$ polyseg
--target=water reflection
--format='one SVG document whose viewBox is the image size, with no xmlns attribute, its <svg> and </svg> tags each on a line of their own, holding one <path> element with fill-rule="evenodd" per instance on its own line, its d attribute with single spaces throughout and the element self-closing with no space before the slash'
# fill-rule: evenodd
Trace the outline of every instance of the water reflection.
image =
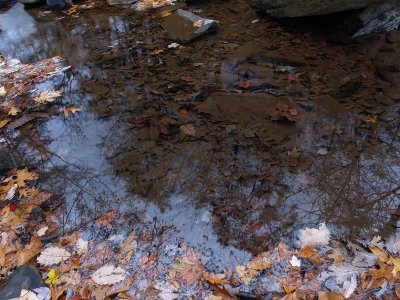
<svg viewBox="0 0 400 300">
<path fill-rule="evenodd" d="M 360 123 L 356 110 L 361 108 L 356 100 L 356 89 L 348 88 L 341 94 L 350 93 L 341 103 L 328 92 L 317 97 L 305 97 L 312 92 L 301 82 L 290 83 L 281 79 L 270 62 L 250 51 L 242 55 L 233 42 L 223 48 L 232 50 L 220 68 L 221 74 L 207 74 L 198 80 L 181 74 L 196 76 L 202 69 L 189 69 L 193 65 L 188 53 L 169 54 L 165 61 L 150 52 L 166 41 L 149 16 L 139 21 L 129 10 L 116 15 L 111 10 L 110 15 L 85 15 L 80 18 L 57 22 L 43 22 L 28 34 L 10 34 L 14 29 L 4 22 L 5 34 L 1 33 L 2 54 L 28 61 L 58 55 L 64 56 L 73 67 L 60 84 L 65 95 L 62 105 L 73 104 L 82 109 L 78 114 L 68 117 L 58 116 L 50 119 L 38 129 L 38 136 L 29 128 L 22 131 L 23 138 L 18 151 L 35 160 L 42 173 L 42 186 L 66 198 L 64 226 L 74 227 L 111 209 L 119 209 L 125 216 L 128 229 L 136 229 L 138 224 L 154 221 L 175 225 L 176 231 L 170 242 L 185 241 L 202 249 L 210 249 L 241 261 L 251 252 L 262 251 L 282 240 L 292 244 L 297 229 L 325 222 L 334 229 L 337 236 L 343 238 L 375 235 L 385 229 L 385 235 L 394 230 L 391 214 L 399 204 L 398 195 L 399 163 L 397 138 L 392 130 L 399 122 L 389 114 L 396 110 L 380 107 L 391 121 L 378 124 Z M 238 93 L 238 82 L 253 78 L 254 94 Z M 1 16 L 27 18 L 35 25 L 34 20 L 17 6 Z M 230 90 L 223 93 L 201 94 L 206 84 L 198 82 L 204 79 L 216 90 Z M 181 132 L 180 125 L 194 124 L 196 136 L 190 137 Z M 176 94 L 187 96 L 191 101 L 176 101 Z M 204 48 L 195 54 L 206 56 L 211 49 Z M 25 41 L 39 46 L 25 47 Z M 286 114 L 289 108 L 295 122 Z"/>
</svg>

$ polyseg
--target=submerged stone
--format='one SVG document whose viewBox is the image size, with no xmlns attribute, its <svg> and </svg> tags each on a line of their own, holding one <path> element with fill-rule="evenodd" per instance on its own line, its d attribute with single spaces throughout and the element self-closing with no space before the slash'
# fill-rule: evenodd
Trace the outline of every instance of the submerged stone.
<svg viewBox="0 0 400 300">
<path fill-rule="evenodd" d="M 266 11 L 271 16 L 276 18 L 309 16 L 316 15 L 322 15 L 351 10 L 364 8 L 389 2 L 386 0 L 306 0 L 308 1 L 300 0 L 252 0 L 253 5 Z"/>
<path fill-rule="evenodd" d="M 168 34 L 171 39 L 183 42 L 188 42 L 199 37 L 203 35 L 211 32 L 217 28 L 217 21 L 209 19 L 204 18 L 185 10 L 178 9 L 166 18 L 162 24 L 163 28 L 167 31 Z"/>
<path fill-rule="evenodd" d="M 112 6 L 117 5 L 122 5 L 133 4 L 139 1 L 137 0 L 108 0 L 108 5 Z"/>
<path fill-rule="evenodd" d="M 40 272 L 32 266 L 21 266 L 14 271 L 10 276 L 5 286 L 0 289 L 0 299 L 4 300 L 16 298 L 20 297 L 22 289 L 29 290 L 33 290 L 42 287 L 46 287 L 46 285 L 42 279 Z"/>
</svg>

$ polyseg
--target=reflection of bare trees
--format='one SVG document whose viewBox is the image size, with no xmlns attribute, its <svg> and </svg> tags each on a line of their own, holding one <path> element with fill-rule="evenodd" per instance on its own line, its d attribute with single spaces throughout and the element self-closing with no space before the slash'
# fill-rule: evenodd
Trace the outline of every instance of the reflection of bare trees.
<svg viewBox="0 0 400 300">
<path fill-rule="evenodd" d="M 42 36 L 41 54 L 64 54 L 75 68 L 60 83 L 66 96 L 63 103 L 76 104 L 82 110 L 75 116 L 53 118 L 43 125 L 38 138 L 34 138 L 32 132 L 27 132 L 21 151 L 37 158 L 37 165 L 43 168 L 42 182 L 51 192 L 66 196 L 64 224 L 71 226 L 90 220 L 107 210 L 118 209 L 127 216 L 127 221 L 145 219 L 145 214 L 137 216 L 137 211 L 157 210 L 158 218 L 172 223 L 170 211 L 178 210 L 182 201 L 198 211 L 205 208 L 212 211 L 213 228 L 223 243 L 258 252 L 283 240 L 290 243 L 297 229 L 318 225 L 321 221 L 335 227 L 336 232 L 349 236 L 372 235 L 384 227 L 389 234 L 398 216 L 390 214 L 398 208 L 399 174 L 399 158 L 394 137 L 391 145 L 382 143 L 375 135 L 375 129 L 358 127 L 356 118 L 330 96 L 316 97 L 314 102 L 301 98 L 302 107 L 293 99 L 285 98 L 285 105 L 294 105 L 299 112 L 296 122 L 272 122 L 266 118 L 265 104 L 260 94 L 250 114 L 243 102 L 245 98 L 237 100 L 242 106 L 235 111 L 229 93 L 225 107 L 238 119 L 228 118 L 223 106 L 216 105 L 219 113 L 213 115 L 211 110 L 196 111 L 197 100 L 181 102 L 172 100 L 170 95 L 175 93 L 192 94 L 196 80 L 186 79 L 189 83 L 182 83 L 181 75 L 173 80 L 169 75 L 180 72 L 175 58 L 168 61 L 176 70 L 169 69 L 156 55 L 147 55 L 155 49 L 154 40 L 161 38 L 151 31 L 152 22 L 145 18 L 146 26 L 134 26 L 119 16 L 103 17 L 95 22 L 82 16 L 81 20 L 98 26 L 83 37 L 84 26 L 74 26 L 69 33 L 62 30 L 61 39 L 57 34 L 60 29 L 56 26 L 48 28 L 48 35 Z M 274 71 L 273 66 L 262 61 L 246 62 L 250 54 L 245 54 L 238 64 L 222 66 L 221 83 L 226 88 L 238 87 L 238 82 L 250 75 L 250 79 L 259 80 L 264 91 L 283 93 L 283 88 L 298 88 L 300 97 L 308 93 L 300 83 L 289 84 Z M 195 125 L 197 136 L 193 138 L 182 135 L 178 126 L 189 123 Z M 179 62 L 183 70 L 192 63 L 186 52 Z M 265 100 L 278 105 L 282 98 L 272 96 Z M 183 107 L 191 112 L 183 117 L 178 113 Z M 320 148 L 329 150 L 325 156 L 316 155 Z M 382 125 L 378 128 L 390 136 L 394 134 Z M 194 222 L 191 214 L 183 217 L 186 223 Z M 57 44 L 49 50 L 45 45 Z"/>
</svg>

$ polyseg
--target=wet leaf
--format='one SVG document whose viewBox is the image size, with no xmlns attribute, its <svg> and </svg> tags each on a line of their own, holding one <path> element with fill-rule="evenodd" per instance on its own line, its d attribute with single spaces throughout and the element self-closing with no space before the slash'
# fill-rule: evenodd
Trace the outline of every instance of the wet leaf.
<svg viewBox="0 0 400 300">
<path fill-rule="evenodd" d="M 99 269 L 94 273 L 91 276 L 94 282 L 100 285 L 112 285 L 122 281 L 126 278 L 127 274 L 126 270 L 125 270 L 120 267 L 115 268 L 114 266 L 110 265 L 105 265 Z"/>
<path fill-rule="evenodd" d="M 203 274 L 203 278 L 207 281 L 213 284 L 226 284 L 230 282 L 224 279 L 225 275 L 223 274 L 219 274 L 217 275 L 213 273 L 207 273 L 207 272 Z"/>
<path fill-rule="evenodd" d="M 383 262 L 387 262 L 389 260 L 389 256 L 383 251 L 380 248 L 376 247 L 370 247 L 371 252 L 376 255 L 378 256 L 379 260 L 381 260 Z"/>
<path fill-rule="evenodd" d="M 56 246 L 52 246 L 48 248 L 47 248 L 41 252 L 40 256 L 37 258 L 37 262 L 45 266 L 49 266 L 56 265 L 60 263 L 64 260 L 68 260 L 71 256 L 71 254 L 66 250 L 62 248 Z"/>
<path fill-rule="evenodd" d="M 104 226 L 110 229 L 112 229 L 112 227 L 111 223 L 112 223 L 116 220 L 119 215 L 119 214 L 116 210 L 112 210 L 112 211 L 103 214 L 103 215 L 96 219 L 95 223 L 96 227 L 99 227 Z"/>
<path fill-rule="evenodd" d="M 6 260 L 4 249 L 2 245 L 0 243 L 0 267 L 3 267 L 5 264 L 5 258 Z"/>
<path fill-rule="evenodd" d="M 60 280 L 57 274 L 55 269 L 51 269 L 47 272 L 46 276 L 47 276 L 46 284 L 50 285 L 51 286 L 58 283 Z"/>
<path fill-rule="evenodd" d="M 61 91 L 44 91 L 39 94 L 39 96 L 35 97 L 33 100 L 38 103 L 44 104 L 49 102 L 53 102 L 55 99 L 56 98 L 61 96 Z"/>
<path fill-rule="evenodd" d="M 8 111 L 8 115 L 15 116 L 20 112 L 22 111 L 18 108 L 14 106 L 11 106 Z"/>
<path fill-rule="evenodd" d="M 1 120 L 0 123 L 0 130 L 2 128 L 9 123 L 10 120 L 6 118 L 6 119 Z"/>
<path fill-rule="evenodd" d="M 195 128 L 193 124 L 186 124 L 188 125 L 184 125 L 180 126 L 180 129 L 182 133 L 188 136 L 196 136 L 196 133 Z"/>
<path fill-rule="evenodd" d="M 346 299 L 343 294 L 332 292 L 319 292 L 318 295 L 318 300 L 344 300 Z"/>
<path fill-rule="evenodd" d="M 63 107 L 63 113 L 66 118 L 69 114 L 70 113 L 74 114 L 79 111 L 80 111 L 80 108 L 78 108 L 75 106 L 69 106 L 67 107 Z"/>
<path fill-rule="evenodd" d="M 250 269 L 245 266 L 236 266 L 236 271 L 238 274 L 240 278 L 245 284 L 249 284 L 253 278 L 257 275 L 258 271 L 253 269 Z"/>
</svg>

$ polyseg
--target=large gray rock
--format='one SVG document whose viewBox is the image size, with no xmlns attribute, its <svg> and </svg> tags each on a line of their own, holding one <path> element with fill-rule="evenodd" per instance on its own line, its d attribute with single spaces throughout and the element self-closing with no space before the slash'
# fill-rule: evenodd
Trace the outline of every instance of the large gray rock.
<svg viewBox="0 0 400 300">
<path fill-rule="evenodd" d="M 0 289 L 0 300 L 6 300 L 16 298 L 18 298 L 21 294 L 22 289 L 29 290 L 31 291 L 38 288 L 46 287 L 46 285 L 43 281 L 41 277 L 40 272 L 35 268 L 31 266 L 21 266 L 14 271 L 11 275 L 7 281 L 6 285 Z"/>
<path fill-rule="evenodd" d="M 364 8 L 389 2 L 388 0 L 252 0 L 253 5 L 266 11 L 270 16 L 278 18 L 289 17 L 297 17 L 317 15 L 321 15 L 350 10 Z"/>
</svg>

